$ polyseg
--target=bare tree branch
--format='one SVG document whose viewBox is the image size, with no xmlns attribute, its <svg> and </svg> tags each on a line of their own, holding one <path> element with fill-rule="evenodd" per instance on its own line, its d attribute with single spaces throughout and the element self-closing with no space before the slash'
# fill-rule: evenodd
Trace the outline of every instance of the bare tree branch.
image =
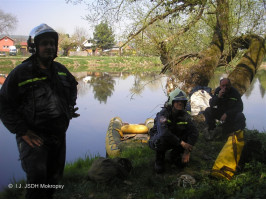
<svg viewBox="0 0 266 200">
<path fill-rule="evenodd" d="M 4 13 L 1 9 L 0 11 L 0 34 L 5 33 L 7 33 L 12 30 L 15 29 L 16 25 L 18 21 L 16 17 L 8 13 Z"/>
<path fill-rule="evenodd" d="M 140 33 L 148 27 L 154 23 L 159 20 L 163 20 L 164 19 L 170 15 L 176 12 L 183 10 L 189 6 L 194 6 L 190 3 L 187 4 L 185 3 L 172 9 L 170 9 L 166 12 L 160 15 L 158 15 L 150 20 L 147 24 L 143 25 L 136 33 L 130 35 L 127 41 L 120 46 L 121 49 L 124 46 Z"/>
</svg>

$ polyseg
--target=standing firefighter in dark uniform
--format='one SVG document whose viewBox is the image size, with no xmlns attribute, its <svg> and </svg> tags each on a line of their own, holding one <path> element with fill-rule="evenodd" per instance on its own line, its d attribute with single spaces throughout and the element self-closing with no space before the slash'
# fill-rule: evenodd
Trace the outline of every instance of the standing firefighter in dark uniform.
<svg viewBox="0 0 266 200">
<path fill-rule="evenodd" d="M 71 118 L 80 115 L 74 112 L 78 109 L 74 108 L 77 96 L 77 83 L 74 77 L 64 66 L 53 60 L 57 57 L 58 33 L 45 24 L 41 24 L 31 31 L 28 41 L 28 47 L 32 55 L 11 71 L 3 85 L 0 92 L 0 118 L 9 131 L 15 134 L 19 150 L 22 167 L 26 173 L 27 177 L 27 183 L 32 184 L 33 188 L 28 188 L 26 194 L 26 198 L 51 198 L 55 190 L 50 188 L 57 184 L 63 173 L 65 163 L 66 145 L 66 132 Z"/>
<path fill-rule="evenodd" d="M 198 132 L 191 119 L 190 115 L 185 111 L 185 107 L 188 100 L 184 92 L 180 91 L 173 99 L 170 104 L 165 106 L 156 116 L 154 121 L 154 125 L 150 132 L 151 140 L 150 138 L 149 144 L 150 148 L 156 151 L 155 169 L 156 173 L 160 173 L 164 172 L 164 163 L 165 155 L 166 151 L 171 150 L 171 159 L 173 163 L 180 167 L 184 167 L 189 161 L 191 151 L 197 140 L 198 136 Z"/>
</svg>

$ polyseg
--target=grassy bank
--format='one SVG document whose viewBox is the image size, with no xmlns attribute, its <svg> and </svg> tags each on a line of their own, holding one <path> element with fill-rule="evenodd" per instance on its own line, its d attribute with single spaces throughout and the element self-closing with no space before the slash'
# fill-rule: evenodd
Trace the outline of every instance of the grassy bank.
<svg viewBox="0 0 266 200">
<path fill-rule="evenodd" d="M 161 60 L 157 57 L 130 57 L 108 56 L 91 56 L 87 57 L 59 57 L 54 60 L 58 61 L 67 67 L 70 71 L 75 72 L 85 71 L 98 72 L 143 72 L 141 71 L 153 72 L 160 71 L 162 67 Z M 8 73 L 15 67 L 28 57 L 23 57 L 19 56 L 13 57 L 0 57 L 0 73 Z"/>
<path fill-rule="evenodd" d="M 237 172 L 231 181 L 221 180 L 216 179 L 210 176 L 210 171 L 217 156 L 224 144 L 225 140 L 212 141 L 206 142 L 201 133 L 197 143 L 193 151 L 190 163 L 188 167 L 184 169 L 178 169 L 175 165 L 171 165 L 167 156 L 166 159 L 166 173 L 158 175 L 153 171 L 154 159 L 155 153 L 146 146 L 135 148 L 131 148 L 123 152 L 121 156 L 131 160 L 133 168 L 128 178 L 124 181 L 116 181 L 106 184 L 99 184 L 89 181 L 86 177 L 88 171 L 95 157 L 87 157 L 66 165 L 64 176 L 60 184 L 64 185 L 64 190 L 58 190 L 55 194 L 55 198 L 91 198 L 102 199 L 111 198 L 124 199 L 128 198 L 141 199 L 186 198 L 216 198 L 220 199 L 227 198 L 266 198 L 266 192 L 265 188 L 266 182 L 266 167 L 264 155 L 266 147 L 266 134 L 253 131 L 245 130 L 245 136 L 246 140 L 254 139 L 262 142 L 263 146 L 263 151 L 253 152 L 254 154 L 248 163 L 242 166 L 241 170 Z M 0 198 L 23 198 L 25 191 L 24 189 L 6 189 L 0 194 Z M 196 180 L 195 185 L 179 186 L 177 179 L 182 174 L 188 174 L 193 176 Z"/>
</svg>

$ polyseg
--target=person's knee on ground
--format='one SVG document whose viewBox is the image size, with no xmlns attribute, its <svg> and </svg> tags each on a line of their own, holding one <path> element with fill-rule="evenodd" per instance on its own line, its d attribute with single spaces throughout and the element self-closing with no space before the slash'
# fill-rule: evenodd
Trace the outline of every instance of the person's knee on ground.
<svg viewBox="0 0 266 200">
<path fill-rule="evenodd" d="M 234 122 L 234 131 L 241 130 L 243 130 L 245 128 L 246 124 L 246 120 L 245 115 L 241 112 L 240 112 L 236 114 Z"/>
<path fill-rule="evenodd" d="M 223 127 L 223 135 L 227 136 L 229 134 L 233 132 L 238 130 L 242 130 L 244 129 L 246 125 L 245 120 L 246 122 L 246 119 L 243 113 L 241 112 L 238 113 L 234 116 L 235 117 L 229 120 L 225 123 L 224 123 L 222 127 Z"/>
</svg>

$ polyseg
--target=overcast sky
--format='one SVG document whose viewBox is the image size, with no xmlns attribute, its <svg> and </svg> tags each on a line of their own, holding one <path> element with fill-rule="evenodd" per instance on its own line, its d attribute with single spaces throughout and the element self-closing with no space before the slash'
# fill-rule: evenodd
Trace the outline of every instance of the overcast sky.
<svg viewBox="0 0 266 200">
<path fill-rule="evenodd" d="M 30 33 L 31 29 L 40 24 L 45 23 L 53 28 L 58 31 L 59 30 L 72 35 L 76 27 L 81 27 L 87 30 L 88 36 L 92 36 L 93 31 L 86 21 L 81 17 L 84 17 L 88 11 L 84 5 L 78 4 L 79 5 L 68 4 L 63 0 L 0 0 L 0 8 L 4 13 L 8 13 L 13 15 L 17 17 L 18 20 L 17 27 L 9 34 L 14 35 L 26 35 L 26 36 Z"/>
</svg>

